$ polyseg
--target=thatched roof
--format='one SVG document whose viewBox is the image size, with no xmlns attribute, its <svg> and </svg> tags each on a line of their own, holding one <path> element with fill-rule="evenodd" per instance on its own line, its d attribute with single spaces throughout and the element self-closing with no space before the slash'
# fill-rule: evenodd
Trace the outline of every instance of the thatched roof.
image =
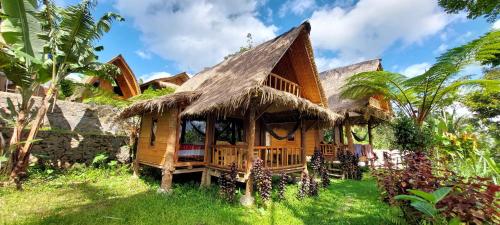
<svg viewBox="0 0 500 225">
<path fill-rule="evenodd" d="M 280 105 L 298 110 L 302 113 L 316 116 L 333 124 L 340 116 L 330 111 L 322 105 L 327 105 L 326 98 L 321 86 L 314 62 L 312 50 L 309 39 L 310 25 L 307 21 L 302 24 L 273 39 L 263 43 L 247 51 L 229 58 L 214 66 L 206 69 L 200 72 L 190 79 L 177 89 L 175 94 L 180 94 L 194 91 L 200 96 L 186 107 L 181 114 L 181 116 L 202 116 L 211 113 L 219 115 L 228 115 L 237 111 L 246 111 L 250 105 L 254 106 L 267 104 Z M 276 65 L 294 42 L 299 38 L 304 38 L 309 59 L 313 64 L 313 75 L 321 96 L 321 106 L 313 103 L 306 99 L 267 87 L 263 86 L 264 81 Z M 145 106 L 153 103 L 142 103 Z M 124 113 L 129 114 L 127 108 Z"/>
<path fill-rule="evenodd" d="M 182 72 L 173 76 L 163 77 L 151 80 L 140 85 L 141 92 L 153 85 L 154 87 L 159 88 L 165 88 L 169 87 L 177 89 L 178 88 L 189 79 L 189 75 L 185 72 Z"/>
<path fill-rule="evenodd" d="M 368 102 L 368 98 L 359 100 L 342 99 L 340 96 L 341 89 L 347 81 L 347 79 L 353 75 L 364 72 L 382 70 L 381 59 L 373 59 L 346 66 L 333 69 L 325 71 L 320 73 L 320 79 L 327 96 L 329 108 L 334 112 L 344 115 L 346 112 L 350 112 L 363 111 L 367 106 Z"/>
</svg>

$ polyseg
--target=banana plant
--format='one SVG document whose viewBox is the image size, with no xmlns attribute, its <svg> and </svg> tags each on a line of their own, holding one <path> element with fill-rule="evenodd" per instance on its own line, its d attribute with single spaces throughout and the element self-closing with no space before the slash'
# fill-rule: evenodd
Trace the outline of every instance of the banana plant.
<svg viewBox="0 0 500 225">
<path fill-rule="evenodd" d="M 1 34 L 3 39 L 0 54 L 0 68 L 6 73 L 7 77 L 15 83 L 22 96 L 21 104 L 17 112 L 17 120 L 14 133 L 19 132 L 11 138 L 12 166 L 10 174 L 11 180 L 16 182 L 20 188 L 19 174 L 25 171 L 29 157 L 30 149 L 49 107 L 50 101 L 55 100 L 61 80 L 65 79 L 70 73 L 77 73 L 108 78 L 118 75 L 120 71 L 113 65 L 99 63 L 96 52 L 101 51 L 104 47 L 94 45 L 111 27 L 111 22 L 124 19 L 116 13 L 106 13 L 96 21 L 93 17 L 92 13 L 96 5 L 95 1 L 85 0 L 77 4 L 62 8 L 58 7 L 50 0 L 42 1 L 43 7 L 39 7 L 37 0 L 0 0 L 2 13 Z M 50 79 L 49 86 L 33 119 L 27 119 L 29 103 L 34 92 L 39 85 Z M 22 129 L 30 121 L 31 127 L 26 140 L 20 140 L 20 133 Z"/>
<path fill-rule="evenodd" d="M 439 214 L 442 209 L 437 209 L 436 204 L 449 194 L 452 188 L 448 187 L 441 187 L 433 192 L 429 193 L 419 190 L 407 190 L 413 195 L 398 195 L 393 199 L 400 200 L 407 200 L 411 202 L 410 205 L 421 213 L 437 223 L 442 220 Z M 456 218 L 454 218 L 446 224 L 460 224 L 460 221 Z"/>
</svg>

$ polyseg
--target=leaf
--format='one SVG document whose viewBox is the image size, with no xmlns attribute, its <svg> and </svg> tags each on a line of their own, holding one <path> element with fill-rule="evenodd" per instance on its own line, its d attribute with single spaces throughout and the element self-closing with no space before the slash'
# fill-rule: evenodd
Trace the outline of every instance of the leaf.
<svg viewBox="0 0 500 225">
<path fill-rule="evenodd" d="M 457 217 L 455 217 L 451 219 L 448 223 L 448 225 L 460 225 L 461 223 L 460 219 Z"/>
<path fill-rule="evenodd" d="M 430 193 L 425 192 L 420 190 L 408 190 L 409 192 L 422 198 L 431 203 L 435 203 L 436 201 L 435 202 L 435 197 Z"/>
<path fill-rule="evenodd" d="M 452 189 L 453 188 L 447 187 L 442 187 L 431 193 L 435 200 L 436 201 L 432 203 L 436 203 L 443 199 Z"/>
<path fill-rule="evenodd" d="M 433 218 L 437 215 L 438 211 L 437 210 L 434 206 L 429 203 L 422 201 L 418 201 L 416 202 L 412 202 L 411 205 L 412 206 L 419 211 L 425 215 L 429 216 Z"/>
<path fill-rule="evenodd" d="M 425 202 L 425 199 L 419 197 L 414 195 L 398 195 L 394 197 L 394 199 L 399 200 L 408 200 L 414 202 L 420 201 Z"/>
</svg>

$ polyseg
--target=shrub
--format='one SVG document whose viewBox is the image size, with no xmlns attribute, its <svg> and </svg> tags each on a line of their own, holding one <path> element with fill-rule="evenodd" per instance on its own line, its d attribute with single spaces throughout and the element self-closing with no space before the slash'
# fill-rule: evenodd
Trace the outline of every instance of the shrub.
<svg viewBox="0 0 500 225">
<path fill-rule="evenodd" d="M 324 162 L 324 157 L 321 150 L 317 149 L 314 152 L 313 156 L 311 158 L 311 166 L 315 174 L 320 174 L 321 167 L 323 166 Z"/>
<path fill-rule="evenodd" d="M 341 169 L 345 178 L 350 179 L 361 180 L 362 178 L 362 173 L 359 166 L 359 157 L 358 157 L 349 151 L 339 151 L 337 157 L 339 160 Z"/>
<path fill-rule="evenodd" d="M 300 186 L 299 185 L 299 190 L 297 196 L 298 199 L 303 199 L 309 192 L 309 177 L 307 173 L 306 172 L 302 172 Z"/>
<path fill-rule="evenodd" d="M 328 171 L 325 165 L 324 164 L 321 168 L 321 173 L 320 171 L 321 177 L 321 184 L 323 188 L 327 188 L 330 184 L 330 178 L 328 174 Z"/>
<path fill-rule="evenodd" d="M 319 195 L 319 191 L 318 184 L 315 180 L 313 176 L 310 176 L 309 184 L 309 188 L 308 195 L 312 197 L 314 196 L 318 196 Z"/>
<path fill-rule="evenodd" d="M 285 193 L 287 181 L 289 179 L 289 175 L 285 174 L 287 173 L 282 172 L 280 175 L 279 183 L 278 188 L 278 199 L 280 200 L 284 200 L 285 198 Z"/>
<path fill-rule="evenodd" d="M 236 192 L 237 172 L 236 164 L 232 163 L 231 167 L 230 172 L 223 172 L 220 177 L 219 180 L 219 194 L 220 194 L 222 198 L 231 203 L 235 201 Z"/>
<path fill-rule="evenodd" d="M 426 151 L 432 143 L 432 135 L 430 131 L 427 127 L 420 127 L 409 117 L 402 116 L 395 120 L 393 125 L 395 145 L 400 151 Z"/>
<path fill-rule="evenodd" d="M 256 186 L 257 191 L 264 202 L 270 199 L 272 188 L 272 177 L 271 173 L 268 169 L 264 168 L 263 161 L 259 158 L 258 158 L 254 160 L 251 172 L 251 175 L 254 180 L 254 182 Z"/>
</svg>

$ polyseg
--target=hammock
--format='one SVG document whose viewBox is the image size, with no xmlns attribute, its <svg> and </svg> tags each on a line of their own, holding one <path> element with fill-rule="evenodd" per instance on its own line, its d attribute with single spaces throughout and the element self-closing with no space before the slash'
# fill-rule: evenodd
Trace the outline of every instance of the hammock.
<svg viewBox="0 0 500 225">
<path fill-rule="evenodd" d="M 359 137 L 354 131 L 351 131 L 352 134 L 355 140 L 359 142 L 365 141 L 368 135 L 368 133 L 366 133 L 363 137 Z"/>
<path fill-rule="evenodd" d="M 298 120 L 292 129 L 292 130 L 288 132 L 285 136 L 281 136 L 275 133 L 271 127 L 270 128 L 269 124 L 264 122 L 265 130 L 270 133 L 270 135 L 279 140 L 282 140 L 286 138 L 290 139 L 293 138 L 296 131 L 299 127 L 300 123 Z"/>
</svg>

